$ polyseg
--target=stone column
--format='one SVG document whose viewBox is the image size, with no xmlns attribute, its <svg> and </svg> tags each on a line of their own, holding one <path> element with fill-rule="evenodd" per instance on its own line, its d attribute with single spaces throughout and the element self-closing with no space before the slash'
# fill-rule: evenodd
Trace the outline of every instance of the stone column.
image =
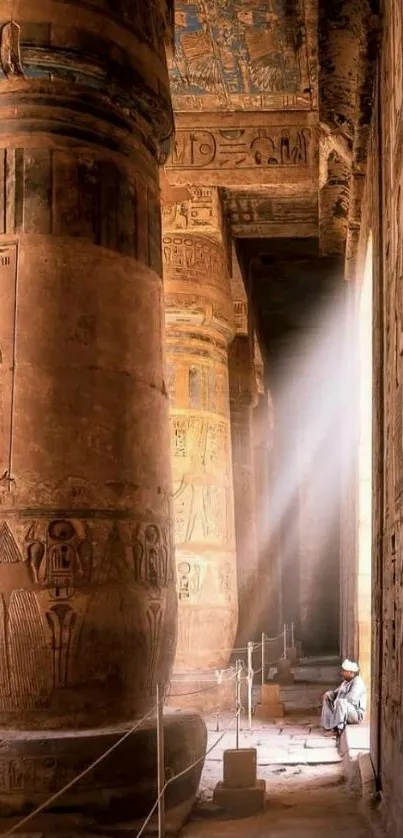
<svg viewBox="0 0 403 838">
<path fill-rule="evenodd" d="M 178 644 L 174 669 L 180 672 L 192 672 L 227 666 L 235 637 L 238 617 L 228 377 L 228 345 L 234 334 L 234 319 L 230 288 L 227 254 L 218 219 L 218 195 L 216 190 L 206 189 L 201 197 L 196 189 L 191 204 L 166 209 L 163 248 L 167 342 L 169 377 L 171 436 L 173 471 L 176 557 L 179 610 Z M 201 214 L 204 220 L 203 235 L 194 231 L 194 224 Z M 185 225 L 188 232 L 180 231 Z"/>
<path fill-rule="evenodd" d="M 260 616 L 261 630 L 271 637 L 276 636 L 282 629 L 281 609 L 282 597 L 280 538 L 278 508 L 277 487 L 281 479 L 281 475 L 276 475 L 274 465 L 274 406 L 270 390 L 265 391 L 263 362 L 257 342 L 255 337 L 255 365 L 258 395 L 258 401 L 253 410 L 253 430 L 257 541 L 261 604 Z"/>
<path fill-rule="evenodd" d="M 256 609 L 256 601 L 258 582 L 258 561 L 256 519 L 255 473 L 254 469 L 252 428 L 253 408 L 257 400 L 257 388 L 254 364 L 254 347 L 250 335 L 250 316 L 247 295 L 234 244 L 232 250 L 231 291 L 235 316 L 236 336 L 230 347 L 229 356 L 229 380 L 235 519 L 239 608 L 238 630 L 236 640 L 236 648 L 244 647 L 248 641 L 254 639 L 258 624 Z"/>
<path fill-rule="evenodd" d="M 239 603 L 239 617 L 236 647 L 244 647 L 248 641 L 256 639 L 260 628 L 259 587 L 259 576 L 256 521 L 255 474 L 254 465 L 252 427 L 253 409 L 256 403 L 257 392 L 253 359 L 251 355 L 251 342 L 248 335 L 238 334 L 230 346 L 229 365 L 230 401 L 235 517 Z"/>
<path fill-rule="evenodd" d="M 177 612 L 171 529 L 168 407 L 162 353 L 163 305 L 158 169 L 159 147 L 173 130 L 164 45 L 165 3 L 98 4 L 21 1 L 12 21 L 3 24 L 0 35 L 1 95 L 0 326 L 0 458 L 0 722 L 3 740 L 0 803 L 3 816 L 39 803 L 88 765 L 120 735 L 125 725 L 154 707 L 157 682 L 168 682 L 175 650 Z M 143 733 L 143 765 L 133 771 L 124 751 L 133 748 L 134 738 L 98 771 L 97 776 L 73 789 L 65 806 L 103 808 L 103 789 L 109 802 L 127 799 L 131 815 L 140 801 L 133 796 L 133 783 L 144 781 L 141 808 L 149 804 L 147 784 L 148 739 Z"/>
</svg>

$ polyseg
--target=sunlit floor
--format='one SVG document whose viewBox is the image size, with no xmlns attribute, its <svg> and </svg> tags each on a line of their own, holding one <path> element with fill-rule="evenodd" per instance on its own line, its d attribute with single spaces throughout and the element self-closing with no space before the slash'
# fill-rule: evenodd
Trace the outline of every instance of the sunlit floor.
<svg viewBox="0 0 403 838">
<path fill-rule="evenodd" d="M 324 766 L 330 777 L 333 773 L 339 781 L 338 768 L 340 761 L 335 738 L 324 734 L 320 727 L 317 714 L 306 714 L 302 716 L 287 716 L 274 722 L 252 720 L 252 731 L 248 727 L 247 720 L 243 716 L 239 744 L 239 748 L 257 748 L 258 778 L 265 780 L 268 794 L 277 788 L 280 779 L 287 778 L 287 785 L 294 788 L 309 778 L 315 780 L 323 776 Z M 206 758 L 200 789 L 200 797 L 203 801 L 212 799 L 215 786 L 222 778 L 224 750 L 236 747 L 235 731 L 233 725 L 221 740 L 221 735 L 231 723 L 233 716 L 229 713 L 220 717 L 220 730 L 216 732 L 216 719 L 206 718 L 208 733 L 208 750 L 212 749 Z"/>
<path fill-rule="evenodd" d="M 365 819 L 358 811 L 358 801 L 348 796 L 342 782 L 341 768 L 337 768 L 337 772 L 323 772 L 319 785 L 312 777 L 308 777 L 296 787 L 289 783 L 287 777 L 283 777 L 271 791 L 265 812 L 259 816 L 241 820 L 207 819 L 196 815 L 180 834 L 185 838 L 218 838 L 224 835 L 246 838 L 301 838 L 340 838 L 370 838 L 372 833 Z"/>
<path fill-rule="evenodd" d="M 349 793 L 345 784 L 342 765 L 334 740 L 325 737 L 319 727 L 317 717 L 287 720 L 276 725 L 254 723 L 252 733 L 244 732 L 241 737 L 240 747 L 258 747 L 258 776 L 266 781 L 267 799 L 266 810 L 261 814 L 252 818 L 233 820 L 220 816 L 211 802 L 212 794 L 216 782 L 222 779 L 222 749 L 234 746 L 234 734 L 230 732 L 206 760 L 201 787 L 201 800 L 190 821 L 181 834 L 184 838 L 214 838 L 225 835 L 253 838 L 316 838 L 320 835 L 330 838 L 368 838 L 373 834 L 359 809 L 359 800 Z M 211 743 L 220 735 L 210 730 L 209 739 Z"/>
</svg>

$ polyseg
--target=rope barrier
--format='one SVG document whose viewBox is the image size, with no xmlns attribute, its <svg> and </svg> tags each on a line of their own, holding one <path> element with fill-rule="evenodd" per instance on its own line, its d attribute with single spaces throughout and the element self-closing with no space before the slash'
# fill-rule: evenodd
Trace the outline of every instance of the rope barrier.
<svg viewBox="0 0 403 838">
<path fill-rule="evenodd" d="M 148 815 L 136 837 L 137 838 L 141 838 L 153 815 L 168 786 L 183 776 L 197 766 L 200 762 L 204 762 L 205 759 L 220 742 L 233 726 L 241 712 L 241 710 L 237 710 L 230 723 L 220 735 L 214 744 L 207 749 L 203 755 L 192 763 L 188 767 L 169 779 L 165 784 Z"/>
<path fill-rule="evenodd" d="M 221 676 L 227 673 L 231 673 L 227 680 L 229 681 L 233 679 L 234 675 L 234 667 L 229 667 L 226 669 L 221 670 L 217 668 L 206 670 L 203 671 L 214 673 L 215 677 L 217 672 L 219 672 Z M 170 681 L 171 684 L 176 683 L 186 683 L 186 680 L 190 680 L 192 681 L 196 680 L 195 675 L 190 678 L 171 678 Z"/>
<path fill-rule="evenodd" d="M 4 834 L 2 838 L 7 838 L 18 830 L 47 808 L 58 799 L 98 765 L 124 741 L 138 729 L 144 721 L 152 715 L 158 708 L 158 703 L 127 731 L 111 746 L 85 769 L 53 795 Z"/>
<path fill-rule="evenodd" d="M 210 650 L 205 651 L 228 652 L 235 653 L 248 652 L 248 665 L 247 674 L 243 676 L 244 662 L 238 658 L 235 666 L 222 670 L 210 670 L 215 672 L 216 681 L 209 686 L 200 689 L 182 693 L 172 694 L 172 683 L 184 683 L 183 679 L 174 679 L 169 682 L 167 692 L 163 686 L 164 696 L 159 700 L 161 693 L 157 691 L 157 703 L 152 708 L 101 755 L 75 777 L 5 833 L 2 838 L 9 838 L 39 814 L 50 806 L 104 760 L 129 737 L 151 716 L 158 710 L 158 730 L 162 729 L 161 724 L 163 708 L 166 698 L 177 698 L 195 695 L 217 689 L 224 683 L 229 683 L 236 678 L 236 712 L 231 722 L 220 735 L 216 742 L 199 758 L 185 769 L 167 781 L 162 788 L 160 781 L 158 786 L 161 790 L 151 810 L 136 837 L 140 838 L 158 806 L 160 816 L 164 804 L 160 802 L 168 786 L 173 782 L 183 776 L 203 761 L 206 757 L 219 743 L 236 721 L 237 741 L 237 749 L 239 745 L 240 717 L 244 711 L 241 702 L 241 682 L 245 680 L 248 684 L 248 705 L 249 723 L 251 727 L 252 699 L 252 693 L 254 676 L 262 673 L 261 679 L 263 686 L 265 664 L 264 651 L 266 644 L 275 642 L 283 638 L 284 648 L 284 657 L 286 657 L 288 627 L 285 623 L 283 632 L 275 637 L 269 638 L 262 634 L 262 639 L 258 644 L 251 640 L 247 646 L 228 649 Z M 253 670 L 253 653 L 260 650 L 262 657 L 262 666 L 257 670 Z M 291 623 L 291 638 L 294 643 L 294 624 Z M 226 678 L 222 677 L 228 672 L 232 674 Z"/>
</svg>

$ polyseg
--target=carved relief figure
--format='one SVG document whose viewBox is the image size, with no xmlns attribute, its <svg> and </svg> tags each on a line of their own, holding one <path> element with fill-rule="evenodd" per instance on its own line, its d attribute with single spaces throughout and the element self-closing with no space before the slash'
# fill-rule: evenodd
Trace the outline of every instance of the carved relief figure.
<svg viewBox="0 0 403 838">
<path fill-rule="evenodd" d="M 50 649 L 40 608 L 35 589 L 35 582 L 28 562 L 24 561 L 10 528 L 4 521 L 0 530 L 0 708 L 6 708 L 15 703 L 24 705 L 43 701 L 52 686 L 52 650 Z"/>
<path fill-rule="evenodd" d="M 256 94 L 277 94 L 280 107 L 285 94 L 303 92 L 303 80 L 308 76 L 307 55 L 301 35 L 303 15 L 299 0 L 294 3 L 295 24 L 290 27 L 290 18 L 284 3 L 274 0 L 266 3 L 243 0 L 194 0 L 190 2 L 180 0 L 176 4 L 175 18 L 176 26 L 176 51 L 170 67 L 171 82 L 176 106 L 191 104 L 196 108 L 200 100 L 200 107 L 215 108 L 233 109 L 235 105 L 242 107 L 242 97 L 249 95 L 248 102 Z M 263 101 L 258 99 L 253 106 L 258 107 Z"/>
<path fill-rule="evenodd" d="M 175 439 L 174 443 L 174 476 L 176 488 L 174 494 L 175 532 L 177 544 L 193 541 L 207 541 L 211 539 L 225 542 L 228 535 L 227 509 L 229 498 L 226 485 L 228 481 L 227 467 L 228 455 L 228 430 L 225 423 L 208 421 L 203 418 L 192 417 L 173 421 L 175 429 L 180 422 L 183 443 L 178 451 L 179 457 L 186 456 L 186 463 L 178 469 L 175 465 Z"/>
<path fill-rule="evenodd" d="M 137 524 L 132 537 L 133 549 L 134 577 L 137 582 L 147 585 L 150 593 L 160 593 L 167 583 L 168 579 L 169 552 L 166 531 L 154 524 Z"/>
</svg>

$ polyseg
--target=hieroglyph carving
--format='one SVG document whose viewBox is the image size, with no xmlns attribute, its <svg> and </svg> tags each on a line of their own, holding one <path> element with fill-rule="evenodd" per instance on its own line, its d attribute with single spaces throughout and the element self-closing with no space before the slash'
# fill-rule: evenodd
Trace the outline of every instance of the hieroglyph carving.
<svg viewBox="0 0 403 838">
<path fill-rule="evenodd" d="M 204 236 L 193 235 L 188 237 L 184 236 L 164 235 L 163 240 L 163 260 L 164 268 L 169 272 L 169 279 L 183 279 L 191 285 L 199 283 L 222 286 L 226 268 L 224 255 L 222 247 L 216 242 Z"/>
<path fill-rule="evenodd" d="M 164 224 L 167 229 L 172 228 L 179 231 L 184 231 L 190 229 L 195 230 L 199 229 L 202 231 L 206 228 L 210 228 L 213 222 L 218 223 L 218 206 L 215 200 L 216 192 L 214 188 L 201 186 L 199 187 L 190 187 L 191 200 L 174 203 L 165 203 L 162 207 L 162 216 Z"/>
<path fill-rule="evenodd" d="M 17 257 L 18 252 L 16 243 L 9 243 L 0 245 L 0 289 L 2 302 L 0 312 L 0 506 L 5 492 L 10 489 L 12 478 L 10 473 L 12 413 L 15 367 L 15 335 L 16 295 L 18 266 Z"/>
<path fill-rule="evenodd" d="M 274 224 L 285 223 L 301 224 L 312 223 L 318 223 L 318 198 L 316 193 L 311 195 L 299 195 L 276 197 L 269 197 L 263 194 L 254 193 L 236 192 L 226 189 L 223 195 L 225 209 L 233 229 L 256 224 L 269 226 Z"/>
<path fill-rule="evenodd" d="M 179 0 L 175 3 L 176 45 L 175 53 L 170 63 L 170 75 L 174 106 L 178 110 L 235 110 L 309 108 L 311 103 L 305 36 L 303 3 L 299 0 L 293 0 L 292 4 L 270 0 L 264 3 L 247 0 Z"/>
<path fill-rule="evenodd" d="M 314 132 L 308 127 L 273 127 L 267 128 L 253 128 L 231 129 L 208 128 L 203 130 L 178 129 L 172 151 L 167 163 L 167 168 L 186 169 L 217 169 L 250 168 L 293 167 L 314 165 L 317 149 Z"/>
<path fill-rule="evenodd" d="M 120 642 L 122 653 L 129 653 L 134 641 L 144 651 L 145 681 L 141 689 L 148 690 L 154 682 L 160 649 L 164 607 L 163 595 L 174 583 L 171 535 L 168 528 L 155 523 L 129 523 L 99 524 L 96 555 L 88 524 L 77 519 L 61 518 L 46 522 L 42 519 L 24 524 L 20 521 L 15 524 L 15 536 L 7 520 L 0 525 L 0 710 L 39 708 L 46 705 L 53 691 L 85 683 L 93 677 L 101 677 L 115 664 L 113 643 Z M 106 641 L 105 619 L 108 614 L 113 617 L 113 628 L 116 636 L 111 638 L 111 656 Z M 131 604 L 125 599 L 127 589 L 133 594 Z M 147 595 L 136 593 L 139 586 L 145 589 Z"/>
<path fill-rule="evenodd" d="M 168 364 L 168 392 L 171 404 L 180 407 L 207 411 L 227 417 L 228 413 L 228 378 L 226 365 L 217 363 L 213 366 L 207 363 L 181 363 L 181 359 L 176 355 L 176 363 L 170 360 Z M 173 430 L 174 436 L 172 440 L 175 445 L 175 451 L 177 445 L 182 449 L 180 441 L 182 421 L 179 417 L 175 422 Z M 182 456 L 187 456 L 183 450 Z M 177 388 L 177 381 L 181 383 Z"/>
<path fill-rule="evenodd" d="M 175 542 L 177 546 L 193 542 L 226 545 L 231 542 L 231 531 L 232 519 L 230 510 L 232 495 L 230 490 L 228 469 L 229 457 L 229 433 L 228 422 L 212 420 L 191 416 L 171 416 L 171 431 L 174 483 Z"/>
</svg>

